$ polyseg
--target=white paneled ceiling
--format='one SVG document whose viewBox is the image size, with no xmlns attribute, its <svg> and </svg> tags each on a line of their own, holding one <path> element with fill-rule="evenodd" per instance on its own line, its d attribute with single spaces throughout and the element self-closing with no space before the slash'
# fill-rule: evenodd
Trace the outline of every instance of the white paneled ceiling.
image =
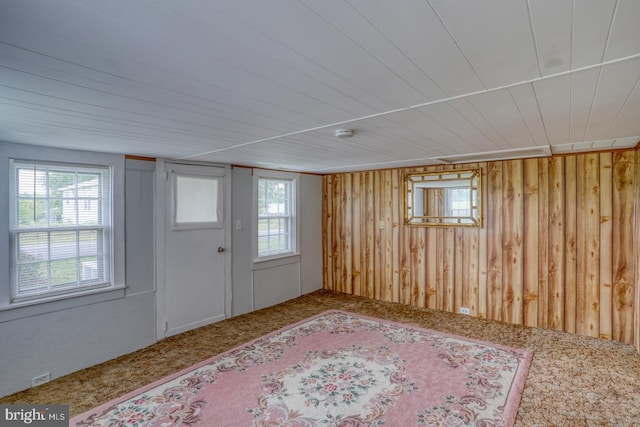
<svg viewBox="0 0 640 427">
<path fill-rule="evenodd" d="M 563 153 L 635 146 L 640 138 L 640 0 L 233 0 L 1 0 L 0 5 L 0 141 L 166 158 L 217 162 L 321 173 L 430 164 L 473 158 L 521 157 L 524 153 Z M 340 140 L 333 136 L 336 129 L 354 129 L 354 137 Z"/>
</svg>

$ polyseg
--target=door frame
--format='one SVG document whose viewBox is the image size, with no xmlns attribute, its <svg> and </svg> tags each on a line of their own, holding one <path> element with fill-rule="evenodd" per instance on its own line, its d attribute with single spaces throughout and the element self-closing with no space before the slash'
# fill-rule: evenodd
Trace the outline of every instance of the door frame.
<svg viewBox="0 0 640 427">
<path fill-rule="evenodd" d="M 231 253 L 231 170 L 230 165 L 202 162 L 172 161 L 157 158 L 156 163 L 155 188 L 155 269 L 156 274 L 155 305 L 156 342 L 166 337 L 165 308 L 166 299 L 165 297 L 166 283 L 164 267 L 165 251 L 165 240 L 167 229 L 166 214 L 167 192 L 170 188 L 168 178 L 167 165 L 206 166 L 224 168 L 225 172 L 223 188 L 224 192 L 223 228 L 224 232 L 224 272 L 225 318 L 231 317 L 232 300 Z"/>
</svg>

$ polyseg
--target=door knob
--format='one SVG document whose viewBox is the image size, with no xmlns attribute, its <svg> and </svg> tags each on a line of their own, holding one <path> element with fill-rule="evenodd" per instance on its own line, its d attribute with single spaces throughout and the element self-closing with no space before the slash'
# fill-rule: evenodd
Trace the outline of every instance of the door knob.
<svg viewBox="0 0 640 427">
<path fill-rule="evenodd" d="M 220 245 L 217 249 L 218 252 L 221 253 L 225 251 L 225 248 L 221 246 Z"/>
</svg>

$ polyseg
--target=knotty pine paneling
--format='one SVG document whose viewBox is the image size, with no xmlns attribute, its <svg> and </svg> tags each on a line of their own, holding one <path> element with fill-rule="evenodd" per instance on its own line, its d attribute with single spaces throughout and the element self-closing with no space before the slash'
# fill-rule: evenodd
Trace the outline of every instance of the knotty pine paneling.
<svg viewBox="0 0 640 427">
<path fill-rule="evenodd" d="M 633 228 L 634 218 L 634 211 L 637 207 L 637 202 L 633 200 L 638 197 L 637 188 L 639 183 L 635 182 L 635 169 L 640 166 L 636 162 L 636 156 L 634 152 L 614 153 L 613 174 L 614 185 L 613 192 L 613 249 L 612 255 L 613 299 L 613 339 L 625 342 L 632 342 L 633 338 L 634 296 L 634 279 L 635 269 L 638 268 L 637 259 L 634 260 L 634 250 L 637 251 L 638 240 L 637 236 L 638 230 Z M 639 309 L 637 300 L 635 306 L 636 313 Z M 639 214 L 636 210 L 635 215 Z"/>
<path fill-rule="evenodd" d="M 640 156 L 636 150 L 618 151 L 456 165 L 456 168 L 481 167 L 483 172 L 484 228 L 458 228 L 412 227 L 403 224 L 402 181 L 404 173 L 446 169 L 442 166 L 380 170 L 326 175 L 323 179 L 324 285 L 326 289 L 388 301 L 453 312 L 468 306 L 473 316 L 633 343 L 640 349 L 638 289 L 640 252 L 635 234 L 640 225 L 637 196 L 640 179 Z"/>
</svg>

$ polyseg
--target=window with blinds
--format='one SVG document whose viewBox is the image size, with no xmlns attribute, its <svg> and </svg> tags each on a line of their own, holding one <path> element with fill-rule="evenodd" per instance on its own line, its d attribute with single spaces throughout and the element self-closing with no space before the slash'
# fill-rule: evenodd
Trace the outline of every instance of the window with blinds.
<svg viewBox="0 0 640 427">
<path fill-rule="evenodd" d="M 257 187 L 257 258 L 261 259 L 295 252 L 295 189 L 294 191 L 295 181 L 290 179 L 268 178 L 259 177 Z"/>
<path fill-rule="evenodd" d="M 12 303 L 38 299 L 59 295 L 80 293 L 91 289 L 111 286 L 111 247 L 112 235 L 111 200 L 111 180 L 109 167 L 92 166 L 11 160 L 11 213 L 10 220 Z"/>
</svg>

